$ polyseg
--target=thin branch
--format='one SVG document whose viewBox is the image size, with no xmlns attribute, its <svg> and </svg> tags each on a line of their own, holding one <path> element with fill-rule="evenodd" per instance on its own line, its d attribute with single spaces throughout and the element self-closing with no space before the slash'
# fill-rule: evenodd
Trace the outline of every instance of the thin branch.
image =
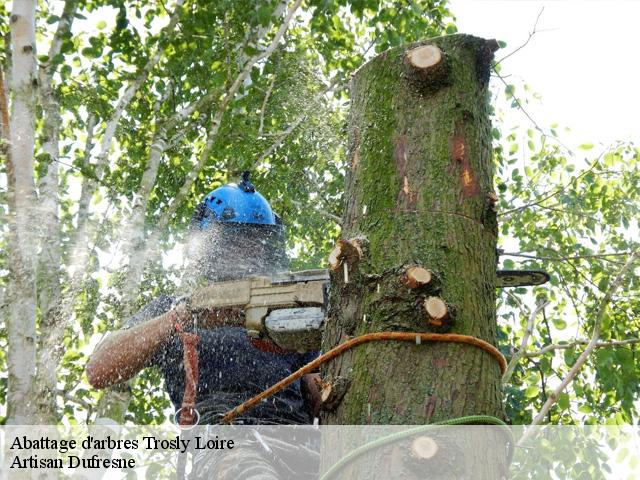
<svg viewBox="0 0 640 480">
<path fill-rule="evenodd" d="M 585 349 L 560 384 L 555 388 L 531 423 L 532 426 L 539 425 L 543 420 L 549 411 L 557 401 L 560 395 L 574 379 L 595 348 L 598 343 L 603 320 L 605 314 L 614 294 L 622 284 L 628 273 L 634 265 L 636 260 L 640 254 L 640 249 L 637 249 L 629 258 L 625 264 L 620 270 L 600 303 L 594 322 L 594 325 L 591 337 Z M 522 445 L 524 441 L 528 439 L 533 432 L 533 428 L 529 428 L 524 434 L 518 442 L 518 445 Z"/>
<path fill-rule="evenodd" d="M 309 118 L 309 111 L 301 115 L 286 129 L 280 133 L 276 139 L 252 164 L 252 169 L 259 165 L 268 157 L 280 147 L 291 134 L 295 130 L 305 121 Z M 324 90 L 318 95 L 317 99 L 319 99 L 333 90 L 334 88 L 342 83 L 338 81 L 338 77 L 335 77 L 325 90 Z"/>
<path fill-rule="evenodd" d="M 158 122 L 158 128 L 162 128 L 167 131 L 170 131 L 196 111 L 200 111 L 203 109 L 208 107 L 214 100 L 220 96 L 220 90 L 212 90 L 196 101 L 177 111 L 167 120 L 162 120 Z"/>
<path fill-rule="evenodd" d="M 76 259 L 82 258 L 82 254 L 86 222 L 88 214 L 89 201 L 93 193 L 93 188 L 90 177 L 85 176 L 82 182 L 81 188 L 80 199 L 78 203 L 77 224 L 71 243 L 72 258 Z M 87 135 L 85 143 L 83 161 L 83 167 L 86 168 L 90 165 L 91 151 L 93 148 L 93 142 L 94 130 L 97 120 L 94 114 L 89 114 L 86 123 L 86 133 Z M 80 269 L 84 271 L 84 262 L 79 262 Z M 100 183 L 98 178 L 93 179 L 96 183 Z M 78 168 L 70 164 L 69 167 L 76 169 Z"/>
<path fill-rule="evenodd" d="M 524 114 L 531 122 L 536 129 L 543 135 L 546 136 L 546 134 L 543 129 L 539 125 L 530 115 L 524 108 L 519 100 L 514 94 L 513 98 L 516 103 L 516 105 Z M 494 70 L 496 77 L 500 79 L 500 81 L 506 86 L 504 87 L 509 87 L 503 76 Z"/>
<path fill-rule="evenodd" d="M 498 66 L 501 62 L 510 57 L 527 46 L 527 45 L 535 34 L 538 33 L 537 28 L 540 18 L 543 12 L 545 7 L 542 7 L 538 14 L 534 24 L 533 29 L 529 34 L 525 42 L 514 50 L 500 59 L 500 60 L 495 63 L 495 66 Z"/>
<path fill-rule="evenodd" d="M 563 262 L 567 260 L 589 259 L 592 258 L 601 259 L 605 259 L 608 257 L 630 256 L 633 252 L 618 252 L 610 253 L 592 254 L 580 255 L 565 257 L 556 257 L 538 256 L 529 254 L 525 254 L 518 252 L 501 252 L 499 256 L 506 256 L 526 258 L 539 260 L 554 261 Z"/>
<path fill-rule="evenodd" d="M 194 182 L 200 172 L 206 164 L 216 139 L 221 124 L 222 118 L 229 104 L 235 97 L 238 90 L 250 73 L 254 65 L 258 62 L 269 57 L 273 52 L 282 38 L 288 27 L 295 13 L 301 4 L 303 0 L 296 0 L 285 17 L 282 24 L 268 47 L 262 52 L 251 58 L 237 77 L 229 89 L 225 94 L 215 114 L 207 137 L 207 141 L 197 164 L 190 173 L 178 192 L 167 210 L 158 223 L 156 229 L 157 235 L 166 228 L 170 220 L 189 193 Z"/>
<path fill-rule="evenodd" d="M 538 207 L 552 212 L 557 212 L 563 214 L 563 218 L 567 215 L 571 215 L 582 218 L 591 218 L 594 216 L 589 214 L 583 213 L 576 211 L 565 210 L 561 208 L 556 208 L 562 204 L 557 203 L 549 206 L 543 205 L 538 205 Z"/>
<path fill-rule="evenodd" d="M 62 12 L 59 19 L 56 31 L 52 39 L 48 53 L 48 60 L 40 65 L 41 72 L 43 72 L 48 78 L 50 80 L 53 74 L 52 68 L 54 59 L 60 52 L 63 41 L 63 37 L 71 30 L 78 4 L 78 0 L 66 0 L 64 4 Z"/>
<path fill-rule="evenodd" d="M 273 75 L 271 80 L 266 91 L 265 95 L 260 111 L 260 118 L 258 132 L 257 136 L 260 137 L 262 134 L 264 127 L 264 115 L 268 101 L 270 98 L 276 79 L 276 75 Z"/>
<path fill-rule="evenodd" d="M 158 97 L 154 103 L 153 107 L 153 111 L 154 117 L 157 117 L 162 105 L 166 103 L 171 95 L 173 94 L 174 84 L 172 78 L 168 82 L 163 94 Z"/>
<path fill-rule="evenodd" d="M 526 350 L 529 339 L 533 332 L 535 321 L 540 312 L 549 304 L 548 300 L 537 304 L 536 307 L 531 314 L 528 319 L 524 334 L 522 338 L 520 347 L 513 355 L 502 378 L 502 383 L 504 384 L 508 382 L 513 374 L 515 368 L 522 357 L 523 357 Z"/>
<path fill-rule="evenodd" d="M 160 32 L 159 37 L 161 40 L 157 49 L 134 80 L 130 83 L 123 94 L 120 98 L 109 120 L 107 121 L 96 164 L 96 174 L 98 178 L 101 178 L 111 144 L 113 138 L 120 120 L 124 112 L 138 91 L 147 79 L 151 71 L 157 64 L 160 60 L 164 51 L 162 40 L 173 33 L 178 21 L 184 0 L 177 0 L 175 8 L 167 26 Z"/>
<path fill-rule="evenodd" d="M 338 216 L 329 212 L 323 211 L 325 210 L 314 209 L 314 211 L 320 215 L 333 221 L 339 225 L 342 225 L 342 219 Z M 301 203 L 297 201 L 293 200 L 290 202 L 295 206 L 300 209 L 303 207 Z"/>
<path fill-rule="evenodd" d="M 88 205 L 95 192 L 97 184 L 101 183 L 103 173 L 107 163 L 109 150 L 119 122 L 125 110 L 139 89 L 143 85 L 151 71 L 158 63 L 164 51 L 161 40 L 156 51 L 136 77 L 128 86 L 116 106 L 111 116 L 107 121 L 103 135 L 98 156 L 94 165 L 95 177 L 85 177 L 82 187 L 79 203 L 80 207 L 78 212 L 77 231 L 84 232 L 86 228 Z M 159 34 L 159 38 L 163 40 L 173 33 L 178 21 L 184 0 L 177 0 L 175 8 L 167 26 Z"/>
<path fill-rule="evenodd" d="M 547 340 L 549 344 L 550 344 L 554 343 L 552 338 L 551 335 L 551 331 L 549 323 L 546 314 L 546 310 L 543 310 L 542 313 L 543 318 L 543 322 L 546 327 L 547 331 Z"/>
<path fill-rule="evenodd" d="M 539 350 L 528 352 L 523 354 L 523 357 L 530 358 L 542 356 L 550 352 L 554 352 L 560 350 L 565 350 L 573 348 L 580 345 L 585 345 L 589 344 L 589 339 L 579 339 L 568 343 L 547 345 Z M 640 338 L 630 338 L 623 340 L 599 341 L 595 343 L 595 348 L 623 347 L 625 346 L 639 344 L 640 342 Z"/>
<path fill-rule="evenodd" d="M 554 139 L 559 145 L 563 147 L 566 151 L 571 152 L 571 151 L 557 136 L 547 133 L 533 118 L 524 107 L 521 102 L 519 98 L 513 95 L 513 100 L 518 108 L 527 118 L 532 124 L 537 131 L 541 134 L 543 138 L 550 137 Z M 505 87 L 509 87 L 504 77 L 494 69 L 493 70 L 496 75 L 504 85 Z"/>
<path fill-rule="evenodd" d="M 84 400 L 68 392 L 63 395 L 65 399 L 77 404 L 90 411 L 93 409 L 93 406 Z"/>
<path fill-rule="evenodd" d="M 5 86 L 5 81 L 3 71 L 0 67 L 0 155 L 1 155 L 6 157 L 6 166 L 11 165 L 11 161 L 8 157 L 10 154 L 10 124 L 9 115 L 8 98 Z M 10 176 L 8 170 L 6 173 L 8 178 Z"/>
<path fill-rule="evenodd" d="M 545 195 L 540 199 L 534 202 L 527 204 L 502 212 L 497 213 L 500 216 L 505 216 L 528 208 L 534 206 L 538 205 L 551 198 L 565 191 L 570 186 L 572 182 L 575 182 L 592 171 L 598 164 L 603 155 L 604 154 L 600 154 L 592 163 L 589 168 L 584 171 L 579 175 L 566 184 L 562 185 Z M 501 221 L 508 221 L 508 218 Z"/>
<path fill-rule="evenodd" d="M 174 128 L 192 114 L 205 108 L 215 100 L 221 97 L 221 91 L 216 89 L 209 92 L 202 97 L 178 111 L 171 117 L 162 123 L 162 127 L 168 131 Z M 249 59 L 243 70 L 236 79 L 234 83 L 227 92 L 224 97 L 218 111 L 224 113 L 226 107 L 225 100 L 228 104 L 229 94 L 233 89 L 233 96 L 249 74 L 254 64 L 263 58 L 262 56 L 266 51 Z M 255 37 L 255 42 L 262 41 L 270 26 L 260 28 Z M 276 17 L 281 13 L 286 5 L 286 2 L 281 2 L 273 13 Z M 275 44 L 273 42 L 267 50 L 273 45 L 273 49 L 268 54 L 270 56 L 282 36 L 279 36 Z M 247 36 L 243 44 L 243 48 L 248 45 L 251 39 Z M 242 54 L 242 60 L 246 59 L 246 55 Z M 242 75 L 240 83 L 238 80 Z M 232 62 L 228 62 L 229 66 Z M 215 125 L 215 118 L 213 124 Z M 246 71 L 249 65 L 248 71 Z"/>
</svg>

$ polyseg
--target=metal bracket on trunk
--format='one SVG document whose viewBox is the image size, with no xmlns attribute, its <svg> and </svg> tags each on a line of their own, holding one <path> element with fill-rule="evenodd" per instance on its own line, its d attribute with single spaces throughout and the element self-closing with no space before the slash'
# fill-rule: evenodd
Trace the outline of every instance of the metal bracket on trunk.
<svg viewBox="0 0 640 480">
<path fill-rule="evenodd" d="M 549 281 L 550 277 L 548 273 L 540 270 L 524 270 L 520 271 L 516 270 L 498 270 L 496 273 L 496 280 L 495 287 L 498 288 L 513 287 L 528 286 L 541 285 Z"/>
</svg>

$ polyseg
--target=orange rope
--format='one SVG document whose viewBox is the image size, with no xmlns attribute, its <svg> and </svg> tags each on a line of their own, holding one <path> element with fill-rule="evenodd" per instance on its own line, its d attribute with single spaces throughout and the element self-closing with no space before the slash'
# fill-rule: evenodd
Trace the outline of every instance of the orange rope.
<svg viewBox="0 0 640 480">
<path fill-rule="evenodd" d="M 174 326 L 176 331 L 180 337 L 183 344 L 183 357 L 184 379 L 184 390 L 179 422 L 180 426 L 188 426 L 194 424 L 196 417 L 196 412 L 195 407 L 199 377 L 199 358 L 197 348 L 199 341 L 199 337 L 196 333 L 186 332 L 180 322 L 178 313 L 172 309 Z"/>
<path fill-rule="evenodd" d="M 485 341 L 472 336 L 457 334 L 447 334 L 400 332 L 376 332 L 355 337 L 335 347 L 282 380 L 223 415 L 221 423 L 230 423 L 236 417 L 253 407 L 261 401 L 279 391 L 300 378 L 304 375 L 311 372 L 321 365 L 340 355 L 344 352 L 356 346 L 373 341 L 389 340 L 400 341 L 414 341 L 418 338 L 425 342 L 448 342 L 469 344 L 487 351 L 499 364 L 502 373 L 506 372 L 507 364 L 506 360 L 497 348 Z"/>
</svg>

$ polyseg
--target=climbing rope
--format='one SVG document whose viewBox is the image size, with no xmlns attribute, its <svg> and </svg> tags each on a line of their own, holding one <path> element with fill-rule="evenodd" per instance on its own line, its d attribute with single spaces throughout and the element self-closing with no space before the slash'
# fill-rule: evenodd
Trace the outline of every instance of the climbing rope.
<svg viewBox="0 0 640 480">
<path fill-rule="evenodd" d="M 351 451 L 328 469 L 320 478 L 320 480 L 328 480 L 347 464 L 362 455 L 369 451 L 395 441 L 423 433 L 442 426 L 463 425 L 494 425 L 501 426 L 509 438 L 508 464 L 510 464 L 513 456 L 513 447 L 515 440 L 513 433 L 506 423 L 496 417 L 485 415 L 472 415 L 442 421 L 424 425 L 388 435 L 365 444 Z"/>
<path fill-rule="evenodd" d="M 199 418 L 199 414 L 195 408 L 196 401 L 197 387 L 199 376 L 199 362 L 197 348 L 199 337 L 196 332 L 185 332 L 176 311 L 172 310 L 173 313 L 172 318 L 175 330 L 180 337 L 183 344 L 183 362 L 185 374 L 185 384 L 182 405 L 180 409 L 176 413 L 176 417 L 179 412 L 179 422 L 180 426 L 187 426 L 194 425 Z"/>
<path fill-rule="evenodd" d="M 490 354 L 498 363 L 503 374 L 506 370 L 507 363 L 504 357 L 497 348 L 485 341 L 472 336 L 457 334 L 445 334 L 410 332 L 375 332 L 352 338 L 328 351 L 290 375 L 267 389 L 224 414 L 220 423 L 230 423 L 238 416 L 250 409 L 263 400 L 283 389 L 303 376 L 313 371 L 323 364 L 329 361 L 355 346 L 374 341 L 407 341 L 419 343 L 423 342 L 447 342 L 468 344 L 484 350 Z"/>
</svg>

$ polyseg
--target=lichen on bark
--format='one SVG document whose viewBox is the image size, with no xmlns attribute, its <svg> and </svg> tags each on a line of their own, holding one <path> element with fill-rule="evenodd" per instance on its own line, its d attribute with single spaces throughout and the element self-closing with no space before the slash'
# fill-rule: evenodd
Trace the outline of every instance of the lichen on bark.
<svg viewBox="0 0 640 480">
<path fill-rule="evenodd" d="M 417 314 L 424 292 L 411 292 L 400 284 L 386 280 L 384 275 L 397 275 L 402 265 L 421 265 L 440 278 L 437 294 L 457 309 L 453 331 L 496 342 L 494 278 L 497 229 L 494 215 L 488 214 L 486 196 L 493 191 L 488 95 L 484 78 L 490 59 L 487 40 L 465 35 L 451 35 L 392 49 L 371 60 L 356 73 L 352 82 L 352 102 L 350 120 L 351 170 L 348 174 L 343 238 L 364 235 L 369 241 L 368 253 L 350 273 L 350 284 L 343 285 L 340 269 L 334 274 L 330 314 L 323 347 L 330 348 L 349 335 L 392 329 L 431 331 L 422 314 Z M 472 347 L 448 344 L 411 346 L 388 343 L 376 343 L 362 347 L 327 366 L 323 372 L 326 381 L 338 376 L 351 378 L 351 385 L 340 406 L 324 418 L 329 423 L 422 423 L 471 414 L 502 415 L 498 366 L 488 354 Z M 406 52 L 421 44 L 435 44 L 447 55 L 448 79 L 437 89 L 421 90 L 404 63 Z"/>
<path fill-rule="evenodd" d="M 496 216 L 486 199 L 492 191 L 491 143 L 487 78 L 495 42 L 467 35 L 450 35 L 388 50 L 364 65 L 352 79 L 349 136 L 351 167 L 347 177 L 343 239 L 364 235 L 370 244 L 366 255 L 349 269 L 349 283 L 345 283 L 341 269 L 333 271 L 329 314 L 323 341 L 325 351 L 350 337 L 376 331 L 438 331 L 428 324 L 421 303 L 427 296 L 438 295 L 455 311 L 452 332 L 475 336 L 496 345 L 495 280 L 497 227 Z M 483 414 L 503 417 L 499 365 L 488 353 L 472 346 L 447 343 L 416 345 L 376 341 L 348 352 L 322 368 L 323 382 L 347 378 L 350 384 L 339 405 L 323 413 L 323 424 L 422 424 L 469 415 Z M 404 59 L 408 51 L 426 43 L 438 46 L 447 58 L 447 78 L 421 89 L 419 82 L 429 79 L 416 78 Z M 437 286 L 415 291 L 395 280 L 407 265 L 423 266 L 438 278 Z"/>
</svg>

